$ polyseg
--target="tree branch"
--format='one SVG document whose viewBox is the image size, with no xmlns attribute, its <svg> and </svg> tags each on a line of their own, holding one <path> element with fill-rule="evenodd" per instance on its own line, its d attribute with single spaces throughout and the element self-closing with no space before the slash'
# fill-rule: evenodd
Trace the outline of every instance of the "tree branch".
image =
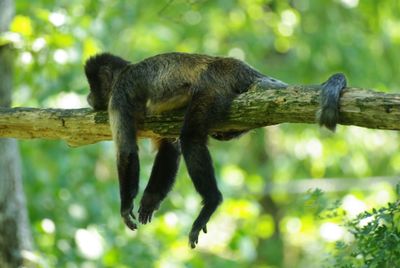
<svg viewBox="0 0 400 268">
<path fill-rule="evenodd" d="M 66 109 L 10 108 L 0 108 L 0 137 L 10 137 L 24 139 L 42 138 L 47 139 L 64 139 L 71 146 L 81 146 L 111 139 L 111 134 L 108 123 L 107 112 L 94 112 L 90 109 Z M 285 89 L 262 89 L 258 85 L 247 92 L 237 97 L 232 104 L 227 119 L 212 128 L 211 132 L 217 132 L 248 130 L 260 127 L 288 122 L 293 123 L 315 123 L 315 114 L 319 106 L 319 96 L 320 90 L 314 86 L 290 86 Z M 342 95 L 340 103 L 340 124 L 347 125 L 353 125 L 370 128 L 379 129 L 400 130 L 400 94 L 387 94 L 359 88 L 346 88 Z M 183 109 L 158 115 L 147 115 L 143 123 L 139 125 L 139 137 L 178 137 L 184 114 Z"/>
</svg>

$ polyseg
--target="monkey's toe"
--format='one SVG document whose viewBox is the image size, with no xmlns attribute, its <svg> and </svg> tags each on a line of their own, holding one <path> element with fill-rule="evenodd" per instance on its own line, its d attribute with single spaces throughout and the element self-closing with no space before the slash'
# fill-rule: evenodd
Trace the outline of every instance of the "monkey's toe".
<svg viewBox="0 0 400 268">
<path fill-rule="evenodd" d="M 139 212 L 139 222 L 143 224 L 145 224 L 150 223 L 152 219 L 152 215 L 154 210 L 149 210 L 142 207 L 140 207 Z"/>
<path fill-rule="evenodd" d="M 191 231 L 189 235 L 189 243 L 191 248 L 194 249 L 198 243 L 198 238 L 200 230 L 196 230 L 198 231 Z"/>
<path fill-rule="evenodd" d="M 162 198 L 159 194 L 145 192 L 142 198 L 140 207 L 138 212 L 139 214 L 139 222 L 143 224 L 150 223 L 153 215 L 154 211 L 158 209 Z"/>
<path fill-rule="evenodd" d="M 189 235 L 189 243 L 191 248 L 193 249 L 197 246 L 198 242 L 198 238 L 201 230 L 202 231 L 205 233 L 207 233 L 207 227 L 205 224 L 203 227 L 199 228 L 192 228 L 192 229 Z"/>
<path fill-rule="evenodd" d="M 137 228 L 137 224 L 134 222 L 135 218 L 133 212 L 131 212 L 131 213 L 123 215 L 122 216 L 123 219 L 125 224 L 128 228 L 132 230 L 136 230 Z"/>
</svg>

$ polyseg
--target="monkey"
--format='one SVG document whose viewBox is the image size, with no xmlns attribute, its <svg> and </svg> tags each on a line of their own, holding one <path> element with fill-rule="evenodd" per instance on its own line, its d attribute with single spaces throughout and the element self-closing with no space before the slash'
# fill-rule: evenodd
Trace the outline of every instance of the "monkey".
<svg viewBox="0 0 400 268">
<path fill-rule="evenodd" d="M 207 223 L 222 201 L 223 197 L 218 187 L 210 153 L 207 147 L 208 136 L 218 140 L 230 140 L 243 134 L 247 131 L 237 131 L 209 134 L 209 129 L 225 117 L 233 100 L 239 95 L 247 91 L 254 85 L 264 88 L 273 88 L 284 89 L 289 85 L 277 79 L 264 75 L 241 60 L 227 57 L 217 57 L 199 54 L 172 52 L 150 57 L 136 63 L 132 63 L 118 56 L 108 53 L 97 54 L 87 59 L 84 69 L 90 88 L 90 92 L 87 98 L 89 105 L 96 111 L 107 110 L 113 139 L 115 144 L 120 195 L 120 215 L 127 226 L 132 230 L 138 229 L 133 211 L 133 201 L 138 194 L 139 176 L 139 161 L 137 139 L 138 126 L 148 113 L 159 113 L 182 108 L 185 114 L 178 139 L 161 138 L 156 142 L 158 149 L 147 186 L 145 187 L 138 211 L 138 221 L 143 224 L 151 222 L 153 212 L 159 208 L 160 204 L 172 189 L 182 154 L 190 177 L 195 188 L 202 198 L 202 207 L 191 228 L 189 235 L 189 245 L 193 248 L 197 247 L 200 231 L 207 233 Z M 339 101 L 341 92 L 346 86 L 346 77 L 341 73 L 333 74 L 321 87 L 321 95 L 320 108 L 317 114 L 318 124 L 334 131 L 339 119 Z"/>
</svg>

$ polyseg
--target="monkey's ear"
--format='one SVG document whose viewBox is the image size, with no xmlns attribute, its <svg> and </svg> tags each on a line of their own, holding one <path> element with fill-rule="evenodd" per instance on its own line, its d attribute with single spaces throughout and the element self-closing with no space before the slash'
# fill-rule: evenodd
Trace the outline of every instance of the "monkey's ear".
<svg viewBox="0 0 400 268">
<path fill-rule="evenodd" d="M 111 82 L 113 78 L 113 73 L 110 67 L 108 66 L 101 66 L 99 70 L 99 76 L 102 81 L 108 83 L 106 84 L 111 84 Z"/>
</svg>

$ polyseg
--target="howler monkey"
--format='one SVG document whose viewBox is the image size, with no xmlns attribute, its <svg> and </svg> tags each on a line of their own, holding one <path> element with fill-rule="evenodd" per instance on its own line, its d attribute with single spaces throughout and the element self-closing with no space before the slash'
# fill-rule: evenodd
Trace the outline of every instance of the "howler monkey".
<svg viewBox="0 0 400 268">
<path fill-rule="evenodd" d="M 222 120 L 233 99 L 240 94 L 245 92 L 256 82 L 265 87 L 285 88 L 288 84 L 264 75 L 238 59 L 183 53 L 170 53 L 158 55 L 133 64 L 121 58 L 108 53 L 102 53 L 89 58 L 85 65 L 85 71 L 90 87 L 88 102 L 96 110 L 108 110 L 112 133 L 115 143 L 121 203 L 121 215 L 126 225 L 134 231 L 137 227 L 133 210 L 133 200 L 138 193 L 139 175 L 139 162 L 137 142 L 137 126 L 147 112 L 158 113 L 174 109 L 185 108 L 185 114 L 183 124 L 178 141 L 165 138 L 158 141 L 158 150 L 149 181 L 140 204 L 138 221 L 144 224 L 150 222 L 152 215 L 171 189 L 177 172 L 181 151 L 189 174 L 197 191 L 202 196 L 203 206 L 190 231 L 189 242 L 193 249 L 197 244 L 200 231 L 207 232 L 206 224 L 222 200 L 222 195 L 218 188 L 210 154 L 207 148 L 208 131 L 217 121 Z M 341 90 L 346 86 L 346 80 L 343 74 L 334 74 L 322 86 L 321 105 L 318 117 L 319 124 L 333 130 L 338 122 L 339 100 Z M 229 140 L 242 134 L 244 132 L 213 133 L 214 138 L 221 140 Z"/>
</svg>

